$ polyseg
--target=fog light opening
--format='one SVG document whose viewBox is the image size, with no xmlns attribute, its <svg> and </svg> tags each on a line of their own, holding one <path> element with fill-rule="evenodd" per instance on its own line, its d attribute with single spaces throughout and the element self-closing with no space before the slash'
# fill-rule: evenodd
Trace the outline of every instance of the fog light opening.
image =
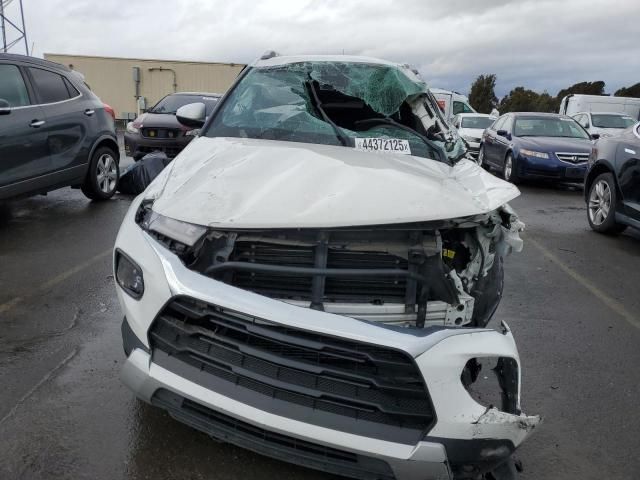
<svg viewBox="0 0 640 480">
<path fill-rule="evenodd" d="M 144 282 L 142 270 L 138 265 L 121 251 L 117 251 L 116 254 L 115 264 L 116 280 L 118 284 L 128 295 L 137 300 L 143 296 L 144 292 Z"/>
</svg>

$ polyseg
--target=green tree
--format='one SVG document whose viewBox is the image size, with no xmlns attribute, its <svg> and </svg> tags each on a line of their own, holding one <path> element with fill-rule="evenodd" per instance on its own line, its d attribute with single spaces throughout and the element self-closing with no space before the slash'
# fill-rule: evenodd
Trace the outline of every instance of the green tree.
<svg viewBox="0 0 640 480">
<path fill-rule="evenodd" d="M 631 97 L 640 97 L 640 83 L 637 83 L 629 87 L 623 87 L 617 90 L 614 95 L 616 96 Z"/>
<path fill-rule="evenodd" d="M 478 76 L 471 86 L 469 97 L 469 101 L 472 107 L 477 111 L 481 113 L 490 113 L 494 107 L 498 104 L 498 100 L 495 94 L 496 76 L 495 74 L 483 74 Z"/>
<path fill-rule="evenodd" d="M 511 112 L 525 112 L 538 111 L 540 104 L 540 95 L 534 91 L 527 89 L 525 89 L 522 85 L 511 90 L 501 101 L 498 108 L 501 114 Z"/>
</svg>

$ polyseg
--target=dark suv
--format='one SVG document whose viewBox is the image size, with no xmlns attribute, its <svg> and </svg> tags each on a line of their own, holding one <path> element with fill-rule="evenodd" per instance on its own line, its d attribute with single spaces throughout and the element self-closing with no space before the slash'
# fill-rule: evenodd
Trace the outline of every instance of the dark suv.
<svg viewBox="0 0 640 480">
<path fill-rule="evenodd" d="M 43 193 L 67 186 L 80 187 L 85 195 L 92 200 L 106 200 L 115 193 L 119 176 L 119 152 L 115 130 L 113 110 L 92 93 L 80 74 L 59 64 L 30 57 L 10 54 L 0 54 L 0 200 Z"/>
</svg>

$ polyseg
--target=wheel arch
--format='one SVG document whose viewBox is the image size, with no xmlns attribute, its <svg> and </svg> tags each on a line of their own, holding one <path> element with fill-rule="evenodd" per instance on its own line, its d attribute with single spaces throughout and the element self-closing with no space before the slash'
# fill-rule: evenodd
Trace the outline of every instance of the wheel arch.
<svg viewBox="0 0 640 480">
<path fill-rule="evenodd" d="M 120 157 L 120 153 L 118 144 L 116 139 L 109 135 L 101 135 L 95 142 L 91 149 L 89 156 L 89 163 L 95 152 L 99 148 L 103 147 L 107 147 L 111 149 L 115 153 L 116 159 L 119 165 Z"/>
<path fill-rule="evenodd" d="M 600 175 L 604 173 L 611 173 L 613 176 L 616 189 L 616 193 L 618 194 L 618 198 L 621 198 L 621 192 L 619 188 L 614 168 L 609 162 L 605 160 L 601 160 L 591 167 L 588 172 L 585 178 L 584 189 L 584 193 L 585 201 L 588 202 L 589 192 L 594 180 Z"/>
</svg>

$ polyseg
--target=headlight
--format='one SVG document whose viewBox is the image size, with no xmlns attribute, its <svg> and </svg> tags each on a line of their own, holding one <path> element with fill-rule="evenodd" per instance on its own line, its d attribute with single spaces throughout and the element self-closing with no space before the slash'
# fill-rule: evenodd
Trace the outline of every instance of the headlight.
<svg viewBox="0 0 640 480">
<path fill-rule="evenodd" d="M 473 137 L 471 136 L 462 136 L 462 137 L 465 141 L 474 143 L 478 143 L 480 142 L 480 138 Z"/>
<path fill-rule="evenodd" d="M 144 283 L 142 270 L 137 264 L 122 252 L 118 250 L 116 251 L 115 266 L 115 276 L 118 284 L 128 295 L 137 300 L 143 296 L 144 292 Z"/>
<path fill-rule="evenodd" d="M 135 134 L 139 133 L 139 125 L 134 124 L 134 122 L 128 122 L 126 126 L 126 131 L 129 133 Z"/>
<path fill-rule="evenodd" d="M 547 153 L 534 151 L 525 149 L 520 149 L 520 153 L 527 156 L 538 158 L 548 159 L 549 158 L 549 154 Z"/>
<path fill-rule="evenodd" d="M 135 217 L 136 222 L 140 227 L 170 250 L 178 255 L 182 255 L 193 247 L 208 231 L 207 227 L 189 223 L 160 215 L 152 210 L 152 202 L 142 202 Z"/>
</svg>

